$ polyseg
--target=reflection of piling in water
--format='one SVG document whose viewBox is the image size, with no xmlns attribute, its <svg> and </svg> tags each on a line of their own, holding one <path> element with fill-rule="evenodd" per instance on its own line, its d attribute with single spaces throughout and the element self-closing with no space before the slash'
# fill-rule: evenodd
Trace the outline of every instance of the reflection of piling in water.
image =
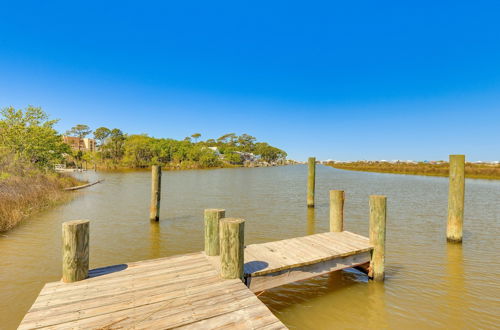
<svg viewBox="0 0 500 330">
<path fill-rule="evenodd" d="M 465 155 L 449 155 L 449 185 L 448 208 L 447 235 L 447 241 L 459 243 L 462 241 L 464 206 L 465 178 Z"/>
<path fill-rule="evenodd" d="M 307 235 L 311 235 L 315 234 L 315 226 L 316 222 L 315 215 L 315 209 L 313 208 L 307 208 Z"/>
<path fill-rule="evenodd" d="M 160 251 L 161 247 L 160 245 L 161 241 L 160 234 L 160 226 L 159 222 L 153 221 L 150 225 L 150 257 L 153 258 L 159 258 L 160 256 Z"/>
<path fill-rule="evenodd" d="M 331 190 L 330 193 L 330 232 L 343 232 L 344 210 L 344 191 L 336 190 Z"/>
<path fill-rule="evenodd" d="M 69 283 L 82 280 L 87 278 L 89 269 L 89 220 L 76 220 L 72 221 L 64 222 L 62 226 L 63 254 L 62 276 L 63 282 Z"/>
<path fill-rule="evenodd" d="M 307 192 L 307 206 L 310 207 L 314 207 L 315 203 L 315 173 L 316 161 L 315 157 L 310 157 L 308 160 L 308 171 Z"/>
<path fill-rule="evenodd" d="M 447 244 L 446 249 L 447 258 L 446 263 L 446 295 L 445 293 L 446 301 L 446 313 L 449 318 L 445 323 L 451 328 L 460 328 L 465 324 L 466 320 L 465 318 L 467 309 L 466 302 L 466 291 L 465 286 L 464 271 L 463 248 L 461 244 Z"/>
<path fill-rule="evenodd" d="M 382 282 L 372 282 L 367 287 L 367 295 L 364 299 L 365 304 L 366 308 L 366 321 L 365 328 L 370 328 L 374 325 L 378 325 L 375 327 L 381 329 L 386 329 L 390 328 L 388 323 L 388 319 L 386 307 L 385 286 Z"/>
<path fill-rule="evenodd" d="M 152 165 L 152 185 L 151 194 L 150 217 L 150 221 L 159 221 L 160 202 L 161 196 L 161 167 L 157 165 Z"/>
</svg>

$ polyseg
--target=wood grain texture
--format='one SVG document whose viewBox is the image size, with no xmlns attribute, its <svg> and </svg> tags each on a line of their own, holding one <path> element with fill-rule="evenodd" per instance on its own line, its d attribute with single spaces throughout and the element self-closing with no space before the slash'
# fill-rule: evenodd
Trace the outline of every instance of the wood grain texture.
<svg viewBox="0 0 500 330">
<path fill-rule="evenodd" d="M 447 233 L 447 240 L 450 242 L 456 242 L 458 243 L 462 241 L 463 231 L 464 204 L 465 192 L 465 155 L 449 155 L 449 185 L 448 208 Z"/>
<path fill-rule="evenodd" d="M 236 218 L 225 218 L 220 221 L 220 247 L 221 269 L 221 277 L 225 279 L 243 279 L 244 249 L 244 226 L 245 220 Z"/>
<path fill-rule="evenodd" d="M 227 328 L 252 329 L 287 329 L 253 293 L 238 279 L 227 280 L 221 279 L 217 271 L 207 259 L 216 257 L 208 257 L 202 252 L 101 268 L 90 272 L 98 275 L 78 282 L 70 283 L 50 283 L 46 285 L 20 325 L 19 329 L 49 328 L 54 329 L 163 329 L 176 327 L 194 329 Z"/>
<path fill-rule="evenodd" d="M 369 203 L 370 209 L 370 241 L 373 245 L 373 250 L 370 265 L 370 271 L 369 276 L 375 280 L 384 280 L 385 274 L 385 251 L 386 229 L 386 196 L 371 195 Z"/>
<path fill-rule="evenodd" d="M 330 190 L 330 232 L 342 232 L 344 229 L 344 198 L 345 196 L 344 191 L 338 190 Z"/>
<path fill-rule="evenodd" d="M 220 254 L 219 235 L 219 225 L 220 219 L 225 217 L 225 209 L 205 209 L 204 212 L 204 225 L 205 241 L 204 239 L 205 247 L 204 251 L 206 255 L 211 256 L 216 256 Z"/>
<path fill-rule="evenodd" d="M 160 208 L 161 192 L 161 167 L 157 165 L 152 165 L 152 182 L 151 193 L 150 216 L 150 221 L 159 221 Z"/>
<path fill-rule="evenodd" d="M 279 272 L 285 270 L 319 263 L 334 259 L 372 251 L 373 246 L 368 239 L 352 233 L 345 231 L 343 232 L 332 232 L 322 233 L 278 241 L 259 244 L 252 244 L 245 247 L 245 258 L 244 271 L 246 277 L 259 276 Z"/>
<path fill-rule="evenodd" d="M 314 207 L 315 203 L 315 179 L 316 161 L 315 157 L 309 157 L 308 160 L 308 170 L 307 191 L 307 206 L 310 207 Z"/>
<path fill-rule="evenodd" d="M 63 250 L 62 275 L 62 280 L 68 283 L 82 280 L 87 278 L 89 269 L 89 220 L 76 220 L 63 223 L 62 228 L 62 238 Z"/>
</svg>

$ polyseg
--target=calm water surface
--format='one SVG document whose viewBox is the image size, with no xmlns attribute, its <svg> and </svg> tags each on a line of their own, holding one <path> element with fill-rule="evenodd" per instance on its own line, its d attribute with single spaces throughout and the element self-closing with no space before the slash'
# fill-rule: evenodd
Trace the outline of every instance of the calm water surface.
<svg viewBox="0 0 500 330">
<path fill-rule="evenodd" d="M 150 172 L 84 174 L 92 178 L 105 178 L 105 182 L 77 193 L 71 202 L 34 216 L 12 231 L 0 237 L 0 329 L 15 329 L 45 283 L 59 280 L 61 275 L 61 223 L 73 219 L 91 219 L 90 254 L 91 268 L 203 250 L 203 208 L 226 208 L 226 215 L 246 218 L 246 244 L 257 243 L 328 231 L 328 189 L 346 190 L 345 229 L 364 235 L 368 235 L 368 197 L 371 193 L 388 195 L 387 251 L 386 262 L 387 277 L 384 284 L 368 282 L 365 276 L 353 270 L 339 272 L 267 291 L 259 297 L 290 329 L 377 328 L 496 328 L 500 321 L 500 262 L 498 237 L 500 233 L 500 181 L 467 180 L 463 246 L 447 244 L 445 238 L 448 180 L 443 178 L 352 172 L 321 166 L 317 167 L 317 198 L 315 211 L 305 208 L 306 166 L 245 169 L 228 169 L 170 172 L 163 172 L 161 220 L 158 224 L 150 224 L 148 217 L 150 194 Z"/>
</svg>

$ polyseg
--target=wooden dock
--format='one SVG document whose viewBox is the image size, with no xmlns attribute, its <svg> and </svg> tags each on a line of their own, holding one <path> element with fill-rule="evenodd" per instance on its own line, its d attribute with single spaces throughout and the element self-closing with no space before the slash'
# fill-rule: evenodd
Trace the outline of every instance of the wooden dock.
<svg viewBox="0 0 500 330">
<path fill-rule="evenodd" d="M 244 283 L 238 279 L 221 279 L 219 272 L 220 256 L 208 257 L 202 252 L 126 264 L 91 270 L 87 279 L 72 283 L 55 282 L 46 284 L 18 329 L 50 328 L 55 329 L 147 329 L 183 328 L 202 329 L 224 328 L 247 329 L 282 329 L 286 328 L 253 293 L 296 281 L 320 275 L 325 273 L 368 263 L 373 247 L 367 238 L 345 231 L 324 233 L 261 244 L 247 245 L 244 250 Z"/>
<path fill-rule="evenodd" d="M 286 329 L 283 325 L 255 295 L 238 279 L 222 280 L 215 269 L 209 262 L 203 252 L 196 253 L 113 266 L 90 271 L 88 279 L 72 283 L 59 282 L 46 284 L 40 294 L 20 325 L 18 329 L 37 329 L 41 328 L 60 329 L 154 329 L 179 328 L 206 329 L 221 328 L 252 329 Z"/>
</svg>

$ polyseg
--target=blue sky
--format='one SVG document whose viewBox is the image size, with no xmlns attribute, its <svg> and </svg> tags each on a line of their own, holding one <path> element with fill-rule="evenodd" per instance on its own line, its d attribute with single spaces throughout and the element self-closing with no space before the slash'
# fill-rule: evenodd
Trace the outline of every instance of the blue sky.
<svg viewBox="0 0 500 330">
<path fill-rule="evenodd" d="M 465 153 L 469 160 L 500 160 L 500 1 L 363 1 L 336 3 L 332 1 L 148 1 L 132 2 L 0 1 L 0 107 L 11 106 L 23 108 L 29 104 L 40 106 L 53 117 L 61 119 L 57 129 L 64 131 L 75 124 L 83 123 L 95 128 L 100 126 L 117 127 L 128 133 L 146 133 L 158 137 L 183 138 L 199 131 L 204 138 L 216 138 L 228 132 L 247 133 L 286 150 L 291 158 L 298 159 L 314 156 L 320 159 L 446 159 L 449 153 Z"/>
</svg>

